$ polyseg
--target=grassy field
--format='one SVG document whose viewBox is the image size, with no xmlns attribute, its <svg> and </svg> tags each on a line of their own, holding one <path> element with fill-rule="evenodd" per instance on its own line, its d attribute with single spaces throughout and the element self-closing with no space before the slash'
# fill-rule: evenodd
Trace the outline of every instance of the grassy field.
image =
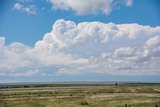
<svg viewBox="0 0 160 107">
<path fill-rule="evenodd" d="M 0 84 L 0 107 L 157 107 L 155 106 L 160 107 L 160 84 L 142 83 L 118 83 L 118 85 L 115 85 L 115 83 L 100 83 L 96 82 L 98 83 L 44 83 L 14 84 Z"/>
</svg>

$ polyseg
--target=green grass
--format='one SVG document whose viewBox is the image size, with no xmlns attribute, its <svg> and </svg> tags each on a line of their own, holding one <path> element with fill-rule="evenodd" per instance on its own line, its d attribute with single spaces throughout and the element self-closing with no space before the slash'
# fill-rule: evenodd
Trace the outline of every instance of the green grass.
<svg viewBox="0 0 160 107">
<path fill-rule="evenodd" d="M 66 87 L 62 87 L 54 88 L 56 87 L 51 87 L 25 88 L 4 88 L 0 89 L 0 107 L 127 107 L 155 107 L 156 104 L 160 107 L 160 85 L 154 84 L 146 84 L 148 85 L 142 84 L 133 85 L 129 84 L 121 84 L 117 86 L 108 84 L 103 86 L 103 84 L 99 85 L 100 84 L 96 85 L 94 83 L 94 86 L 88 85 L 87 87 L 83 87 L 84 83 L 81 87 L 80 83 L 79 85 L 75 85 L 78 87 L 69 87 L 69 85 Z"/>
</svg>

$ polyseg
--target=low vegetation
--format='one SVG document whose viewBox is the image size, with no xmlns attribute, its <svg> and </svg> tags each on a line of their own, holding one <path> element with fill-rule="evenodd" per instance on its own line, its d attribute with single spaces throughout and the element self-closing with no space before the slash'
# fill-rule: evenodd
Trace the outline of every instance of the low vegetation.
<svg viewBox="0 0 160 107">
<path fill-rule="evenodd" d="M 154 84 L 134 83 L 126 84 L 105 83 L 51 83 L 47 84 L 48 83 L 44 84 L 1 84 L 0 87 L 0 107 L 160 107 L 160 84 Z"/>
</svg>

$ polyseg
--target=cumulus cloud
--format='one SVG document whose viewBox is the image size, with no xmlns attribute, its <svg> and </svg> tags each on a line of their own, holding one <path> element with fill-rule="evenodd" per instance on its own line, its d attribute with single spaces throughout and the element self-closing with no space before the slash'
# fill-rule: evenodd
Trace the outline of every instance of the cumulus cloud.
<svg viewBox="0 0 160 107">
<path fill-rule="evenodd" d="M 116 2 L 113 0 L 49 0 L 49 1 L 54 4 L 53 5 L 52 9 L 55 10 L 68 10 L 66 11 L 70 10 L 74 11 L 77 15 L 82 15 L 93 14 L 97 14 L 101 13 L 107 15 L 111 12 L 113 7 L 117 5 L 121 5 L 125 4 L 125 6 L 131 6 L 133 4 L 133 0 L 123 0 L 120 2 L 121 1 Z"/>
<path fill-rule="evenodd" d="M 81 51 L 79 50 L 84 50 L 80 53 L 83 53 L 83 51 L 85 55 L 90 53 L 94 55 L 98 52 L 93 50 L 96 49 L 103 52 L 107 50 L 106 49 L 107 45 L 110 45 L 110 42 L 116 42 L 112 45 L 115 45 L 115 47 L 117 47 L 121 45 L 125 46 L 124 41 L 127 45 L 127 40 L 132 41 L 131 45 L 137 44 L 137 40 L 139 40 L 146 41 L 142 39 L 146 39 L 155 35 L 158 35 L 160 32 L 160 27 L 155 27 L 153 28 L 149 26 L 144 26 L 136 24 L 122 24 L 106 23 L 108 24 L 97 22 L 84 22 L 77 24 L 71 21 L 66 21 L 62 19 L 57 21 L 56 21 L 51 32 L 46 34 L 43 39 L 43 40 L 38 41 L 35 45 L 36 48 L 44 48 L 49 50 L 58 52 L 61 51 L 71 52 L 71 51 L 76 53 Z M 126 41 L 123 40 L 127 39 L 126 40 Z M 140 41 L 139 44 L 141 44 Z"/>
<path fill-rule="evenodd" d="M 28 58 L 26 54 L 26 52 L 29 48 L 29 47 L 20 43 L 16 43 L 18 42 L 11 43 L 11 44 L 6 46 L 4 43 L 6 42 L 4 41 L 3 40 L 1 44 L 0 42 L 1 45 L 0 46 L 1 51 L 0 49 L 0 71 L 3 70 L 11 70 L 19 68 L 22 68 L 28 65 L 29 63 Z"/>
<path fill-rule="evenodd" d="M 13 10 L 16 10 L 21 12 L 26 13 L 29 15 L 36 15 L 38 13 L 36 11 L 37 9 L 35 5 L 30 5 L 28 6 L 27 4 L 27 6 L 20 3 L 16 3 L 13 8 Z"/>
<path fill-rule="evenodd" d="M 159 74 L 160 70 L 160 26 L 154 27 L 147 26 L 143 26 L 138 24 L 116 24 L 112 23 L 90 22 L 84 22 L 76 24 L 75 22 L 71 21 L 66 21 L 62 19 L 56 21 L 53 25 L 51 32 L 45 34 L 42 40 L 37 41 L 34 47 L 30 47 L 23 44 L 15 42 L 8 45 L 5 44 L 5 38 L 0 36 L 0 71 L 1 75 L 8 74 L 8 75 L 13 74 L 21 76 L 20 71 L 28 73 L 26 75 L 30 74 L 29 70 L 33 70 L 38 69 L 38 72 L 34 73 L 34 75 L 42 74 L 46 76 L 45 72 L 42 73 L 43 69 L 49 68 L 53 75 L 69 75 L 90 74 L 98 74 L 129 75 L 155 75 Z"/>
</svg>

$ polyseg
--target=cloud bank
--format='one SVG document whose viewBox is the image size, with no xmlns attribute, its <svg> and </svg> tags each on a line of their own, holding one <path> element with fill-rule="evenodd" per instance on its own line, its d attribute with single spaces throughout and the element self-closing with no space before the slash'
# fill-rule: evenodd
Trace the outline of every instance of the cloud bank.
<svg viewBox="0 0 160 107">
<path fill-rule="evenodd" d="M 110 0 L 49 0 L 53 5 L 52 9 L 55 10 L 66 10 L 66 11 L 70 10 L 74 11 L 77 15 L 81 15 L 96 14 L 100 14 L 98 13 L 108 15 L 112 10 L 114 8 L 121 5 L 124 5 L 128 7 L 128 6 L 132 6 L 133 2 L 133 0 L 116 0 L 118 1 Z"/>
<path fill-rule="evenodd" d="M 53 25 L 51 32 L 45 34 L 42 40 L 37 41 L 34 47 L 30 47 L 23 44 L 15 42 L 8 45 L 5 44 L 5 38 L 0 36 L 0 76 L 30 76 L 39 75 L 43 76 L 52 75 L 70 75 L 91 74 L 95 74 L 106 75 L 110 74 L 115 75 L 159 75 L 160 71 L 160 26 L 155 27 L 145 26 L 140 25 L 135 23 L 131 24 L 116 24 L 112 23 L 90 22 L 84 22 L 76 24 L 75 22 L 71 21 L 66 21 L 62 19 L 56 21 Z M 50 74 L 47 74 L 46 70 L 51 71 Z"/>
</svg>

